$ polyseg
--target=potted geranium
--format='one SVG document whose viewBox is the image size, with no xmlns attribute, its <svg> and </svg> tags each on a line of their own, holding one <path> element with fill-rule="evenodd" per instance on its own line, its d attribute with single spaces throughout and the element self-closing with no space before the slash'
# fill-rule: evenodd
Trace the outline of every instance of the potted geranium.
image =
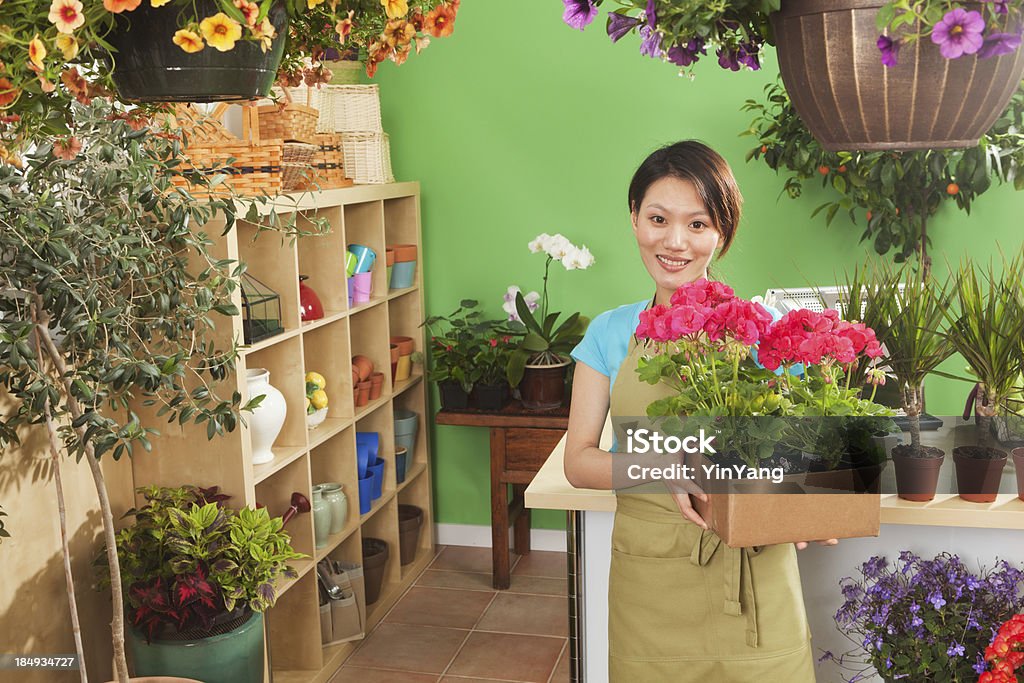
<svg viewBox="0 0 1024 683">
<path fill-rule="evenodd" d="M 276 581 L 298 576 L 286 563 L 306 556 L 293 551 L 281 518 L 271 518 L 265 508 L 232 510 L 223 504 L 231 497 L 218 492 L 218 488 L 204 489 L 193 486 L 166 488 L 152 486 L 139 489 L 146 502 L 141 508 L 130 510 L 126 516 L 134 517 L 134 524 L 118 533 L 116 543 L 122 579 L 128 587 L 125 608 L 131 625 L 126 638 L 137 675 L 173 675 L 204 680 L 262 680 L 264 667 L 263 613 L 276 603 Z"/>
<path fill-rule="evenodd" d="M 482 366 L 477 364 L 475 360 L 484 333 L 490 326 L 489 322 L 481 320 L 482 313 L 476 309 L 478 301 L 467 299 L 461 301 L 458 308 L 449 315 L 428 317 L 424 324 L 430 332 L 429 353 L 431 362 L 427 378 L 438 384 L 442 409 L 464 409 L 468 407 L 469 395 L 482 373 Z"/>
<path fill-rule="evenodd" d="M 824 657 L 855 673 L 846 681 L 864 680 L 872 668 L 885 681 L 973 683 L 985 666 L 983 654 L 991 640 L 994 627 L 1022 610 L 1024 600 L 1021 596 L 1023 571 L 1005 561 L 998 562 L 995 567 L 974 573 L 955 555 L 943 553 L 930 560 L 924 559 L 909 551 L 902 551 L 897 561 L 891 562 L 884 557 L 872 557 L 859 568 L 859 576 L 842 579 L 841 586 L 844 602 L 834 615 L 836 625 L 857 648 L 840 656 L 828 651 Z"/>
<path fill-rule="evenodd" d="M 584 270 L 594 264 L 594 257 L 585 246 L 577 247 L 561 234 L 550 235 L 543 233 L 528 244 L 531 253 L 544 253 L 546 257 L 542 293 L 533 306 L 516 286 L 510 287 L 506 297 L 514 297 L 512 302 L 506 301 L 510 329 L 519 336 L 517 346 L 510 356 L 506 371 L 509 384 L 514 387 L 518 385 L 523 406 L 532 410 L 544 410 L 559 407 L 564 399 L 566 373 L 572 361 L 568 354 L 582 338 L 590 319 L 575 312 L 560 322 L 561 312 L 548 312 L 548 281 L 551 263 L 558 261 L 567 270 Z"/>
<path fill-rule="evenodd" d="M 974 406 L 977 416 L 978 444 L 958 446 L 953 449 L 960 498 L 974 502 L 993 502 L 998 492 L 1002 471 L 1007 460 L 1007 452 L 993 444 L 992 419 L 1006 402 L 1007 397 L 1016 392 L 1015 386 L 1020 372 L 1020 333 L 1024 326 L 1024 304 L 1020 292 L 1020 284 L 1024 271 L 1024 258 L 1019 254 L 1008 262 L 1003 263 L 1002 273 L 997 273 L 991 262 L 980 276 L 978 267 L 965 259 L 958 271 L 955 284 L 958 308 L 946 310 L 948 340 L 965 360 L 978 383 L 976 400 Z"/>
<path fill-rule="evenodd" d="M 973 146 L 998 117 L 1024 72 L 1024 58 L 1019 49 L 1021 37 L 1020 5 L 1006 2 L 973 3 L 956 0 L 929 0 L 913 3 L 891 0 L 841 0 L 824 6 L 815 0 L 733 0 L 715 3 L 680 3 L 673 0 L 623 0 L 623 8 L 609 14 L 606 31 L 614 42 L 633 30 L 641 34 L 641 53 L 687 68 L 712 49 L 723 69 L 758 68 L 764 43 L 777 46 L 780 71 L 801 117 L 826 149 L 916 149 Z M 564 0 L 566 22 L 580 30 L 593 21 L 603 0 Z"/>
</svg>

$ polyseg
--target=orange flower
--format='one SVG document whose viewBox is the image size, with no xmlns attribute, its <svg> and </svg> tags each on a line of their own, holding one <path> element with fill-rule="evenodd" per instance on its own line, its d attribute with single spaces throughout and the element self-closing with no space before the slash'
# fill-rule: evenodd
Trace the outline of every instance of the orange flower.
<svg viewBox="0 0 1024 683">
<path fill-rule="evenodd" d="M 348 15 L 345 19 L 339 20 L 335 26 L 335 30 L 339 37 L 340 43 L 343 45 L 350 34 L 353 26 L 353 19 L 354 11 L 349 9 Z"/>
<path fill-rule="evenodd" d="M 414 28 L 417 32 L 422 31 L 423 27 L 424 17 L 420 8 L 418 7 L 413 9 L 412 15 L 410 16 L 409 20 L 412 24 Z"/>
<path fill-rule="evenodd" d="M 423 30 L 427 33 L 436 38 L 446 37 L 451 35 L 454 29 L 454 23 L 456 12 L 456 7 L 447 3 L 444 3 L 434 8 L 425 16 L 424 21 Z"/>
<path fill-rule="evenodd" d="M 322 3 L 325 0 L 307 0 L 307 9 L 311 10 Z M 333 12 L 333 7 L 332 10 Z"/>
<path fill-rule="evenodd" d="M 83 7 L 82 3 L 78 0 L 53 0 L 49 11 L 48 18 L 50 22 L 56 25 L 58 32 L 65 34 L 70 34 L 85 23 L 85 17 L 82 11 Z"/>
<path fill-rule="evenodd" d="M 33 39 L 29 42 L 28 49 L 29 58 L 31 62 L 37 69 L 42 70 L 44 66 L 43 60 L 45 59 L 47 52 L 43 43 L 36 34 Z"/>
<path fill-rule="evenodd" d="M 82 104 L 87 105 L 91 102 L 88 82 L 81 76 L 76 67 L 72 67 L 61 73 L 61 80 L 69 92 Z"/>
<path fill-rule="evenodd" d="M 398 47 L 391 56 L 391 60 L 398 66 L 402 65 L 407 59 L 411 51 L 411 43 L 407 43 Z"/>
<path fill-rule="evenodd" d="M 396 19 L 404 17 L 408 14 L 408 5 L 407 0 L 380 0 L 382 6 L 384 7 L 386 15 L 389 19 Z"/>
<path fill-rule="evenodd" d="M 369 78 L 373 78 L 376 72 L 378 64 L 388 58 L 392 52 L 392 48 L 386 43 L 379 40 L 374 40 L 367 46 L 368 56 L 366 63 L 366 73 Z"/>
<path fill-rule="evenodd" d="M 126 11 L 133 11 L 141 4 L 141 0 L 103 0 L 103 4 L 105 9 L 112 13 L 120 13 Z"/>
<path fill-rule="evenodd" d="M 235 44 L 241 37 L 242 29 L 239 23 L 220 11 L 211 17 L 204 18 L 200 23 L 200 30 L 207 43 L 219 51 L 229 51 L 234 48 Z"/>
<path fill-rule="evenodd" d="M 408 46 L 416 32 L 412 24 L 403 19 L 389 21 L 386 26 L 383 35 L 384 40 L 391 48 L 396 49 L 404 46 Z"/>
<path fill-rule="evenodd" d="M 415 40 L 415 45 L 416 53 L 418 54 L 429 45 L 430 41 L 429 37 L 416 37 Z"/>
<path fill-rule="evenodd" d="M 191 30 L 185 29 L 181 29 L 176 31 L 172 39 L 173 43 L 177 45 L 184 51 L 188 53 L 194 53 L 204 49 L 205 45 L 200 35 Z"/>
<path fill-rule="evenodd" d="M 14 87 L 10 80 L 4 77 L 0 77 L 0 108 L 6 107 L 15 101 L 19 94 L 20 90 Z"/>
<path fill-rule="evenodd" d="M 259 26 L 255 26 L 250 29 L 253 37 L 260 41 L 260 46 L 263 52 L 267 52 L 271 48 L 273 40 L 276 35 L 276 30 L 268 17 L 264 17 L 263 21 Z"/>
<path fill-rule="evenodd" d="M 75 158 L 81 152 L 82 146 L 81 142 L 73 135 L 62 141 L 53 142 L 53 152 L 56 157 L 69 161 Z"/>
<path fill-rule="evenodd" d="M 77 40 L 73 35 L 60 33 L 56 36 L 55 43 L 57 49 L 61 51 L 65 60 L 70 61 L 74 59 L 77 55 L 79 50 L 79 45 Z"/>
<path fill-rule="evenodd" d="M 256 26 L 256 21 L 258 17 L 260 10 L 259 6 L 255 3 L 247 0 L 234 0 L 233 5 L 240 10 L 244 17 L 246 25 L 250 27 Z"/>
</svg>

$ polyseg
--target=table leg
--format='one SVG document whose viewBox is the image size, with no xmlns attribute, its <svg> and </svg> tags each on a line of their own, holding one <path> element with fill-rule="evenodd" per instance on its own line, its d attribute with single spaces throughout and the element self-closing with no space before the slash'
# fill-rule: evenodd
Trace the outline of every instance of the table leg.
<svg viewBox="0 0 1024 683">
<path fill-rule="evenodd" d="M 514 526 L 514 550 L 516 554 L 521 555 L 529 554 L 530 548 L 531 510 L 525 506 L 525 491 L 528 485 L 522 484 L 512 484 L 514 503 L 522 503 L 522 510 L 515 519 Z"/>
<path fill-rule="evenodd" d="M 508 539 L 509 513 L 508 486 L 502 480 L 505 464 L 505 428 L 491 428 L 490 433 L 491 463 L 491 505 L 493 588 L 500 590 L 508 589 L 510 585 L 510 552 Z"/>
</svg>

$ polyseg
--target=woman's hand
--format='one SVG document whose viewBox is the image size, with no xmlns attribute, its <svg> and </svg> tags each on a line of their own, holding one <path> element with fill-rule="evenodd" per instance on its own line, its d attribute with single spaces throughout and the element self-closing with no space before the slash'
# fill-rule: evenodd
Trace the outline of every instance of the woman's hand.
<svg viewBox="0 0 1024 683">
<path fill-rule="evenodd" d="M 683 517 L 705 530 L 709 528 L 707 524 L 700 515 L 693 507 L 691 497 L 693 496 L 704 502 L 708 501 L 707 494 L 698 486 L 690 480 L 664 480 Z"/>
<path fill-rule="evenodd" d="M 833 539 L 814 541 L 820 545 L 829 546 L 833 546 L 838 544 L 838 539 L 833 538 Z M 798 550 L 802 550 L 808 547 L 809 543 L 805 541 L 800 542 L 796 542 L 795 545 Z"/>
</svg>

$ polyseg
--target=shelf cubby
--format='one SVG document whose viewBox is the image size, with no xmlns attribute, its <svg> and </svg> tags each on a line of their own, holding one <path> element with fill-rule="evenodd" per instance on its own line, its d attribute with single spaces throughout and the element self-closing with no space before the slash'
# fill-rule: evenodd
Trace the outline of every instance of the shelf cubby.
<svg viewBox="0 0 1024 683">
<path fill-rule="evenodd" d="M 267 643 L 269 647 L 272 669 L 305 670 L 313 673 L 323 666 L 323 658 L 320 637 L 319 612 L 314 615 L 318 618 L 311 618 L 310 604 L 318 604 L 318 593 L 316 571 L 311 569 L 298 579 L 292 587 L 279 597 L 275 606 L 265 613 L 268 634 Z"/>
<path fill-rule="evenodd" d="M 293 447 L 305 448 L 307 444 L 307 432 L 305 412 L 305 398 L 303 348 L 302 339 L 297 336 L 247 355 L 245 365 L 247 370 L 263 368 L 270 372 L 269 383 L 279 390 L 284 397 L 287 407 L 287 411 L 284 424 L 273 445 L 276 454 L 278 449 Z M 243 393 L 243 401 L 249 400 L 247 388 Z"/>
<path fill-rule="evenodd" d="M 350 426 L 315 448 L 310 452 L 311 480 L 312 484 L 334 482 L 342 484 L 346 500 L 348 514 L 346 524 L 339 533 L 329 536 L 327 545 L 322 549 L 317 549 L 317 557 L 321 558 L 325 556 L 357 530 L 360 524 L 355 437 L 355 428 Z"/>
<path fill-rule="evenodd" d="M 363 524 L 361 533 L 363 538 L 375 538 L 380 539 L 387 543 L 389 551 L 386 562 L 384 576 L 380 593 L 382 599 L 397 586 L 401 580 L 399 553 L 399 538 L 397 516 L 397 499 L 392 497 L 385 502 L 379 512 L 371 516 Z M 367 606 L 368 614 L 381 607 L 382 600 L 377 601 Z"/>
<path fill-rule="evenodd" d="M 390 379 L 390 351 L 388 314 L 386 305 L 379 305 L 354 313 L 349 319 L 352 356 L 359 355 L 367 356 L 372 360 L 375 372 L 383 372 L 385 376 L 385 381 L 382 387 L 382 396 L 387 396 L 391 394 Z"/>
<path fill-rule="evenodd" d="M 298 330 L 300 321 L 299 314 L 298 265 L 295 242 L 286 237 L 271 232 L 261 231 L 260 226 L 241 220 L 237 222 L 235 230 L 237 237 L 239 258 L 246 266 L 246 272 L 278 294 L 280 303 L 282 323 L 285 331 Z"/>
<path fill-rule="evenodd" d="M 272 477 L 257 484 L 255 488 L 256 503 L 266 507 L 272 517 L 282 516 L 290 507 L 292 494 L 296 492 L 301 493 L 311 500 L 311 485 L 308 456 L 304 455 L 277 471 Z M 291 535 L 293 549 L 300 553 L 313 557 L 313 531 L 312 512 L 296 514 L 284 529 Z"/>
<path fill-rule="evenodd" d="M 330 227 L 329 231 L 323 234 L 307 237 L 297 240 L 298 252 L 298 273 L 309 277 L 304 283 L 315 291 L 324 307 L 326 319 L 348 310 L 348 303 L 345 276 L 345 258 L 346 246 L 342 207 L 329 207 L 312 213 L 309 216 L 328 221 Z M 306 215 L 300 215 L 297 221 L 299 229 L 312 230 L 314 226 Z M 304 328 L 318 321 L 311 321 L 303 324 Z"/>
<path fill-rule="evenodd" d="M 353 354 L 350 347 L 349 321 L 346 317 L 306 332 L 302 336 L 305 368 L 303 373 L 316 372 L 322 375 L 327 383 L 325 390 L 328 396 L 328 411 L 326 420 L 316 430 L 312 430 L 309 435 L 312 441 L 318 430 L 330 429 L 331 425 L 350 421 L 354 415 L 353 384 L 351 369 L 351 358 Z"/>
</svg>

